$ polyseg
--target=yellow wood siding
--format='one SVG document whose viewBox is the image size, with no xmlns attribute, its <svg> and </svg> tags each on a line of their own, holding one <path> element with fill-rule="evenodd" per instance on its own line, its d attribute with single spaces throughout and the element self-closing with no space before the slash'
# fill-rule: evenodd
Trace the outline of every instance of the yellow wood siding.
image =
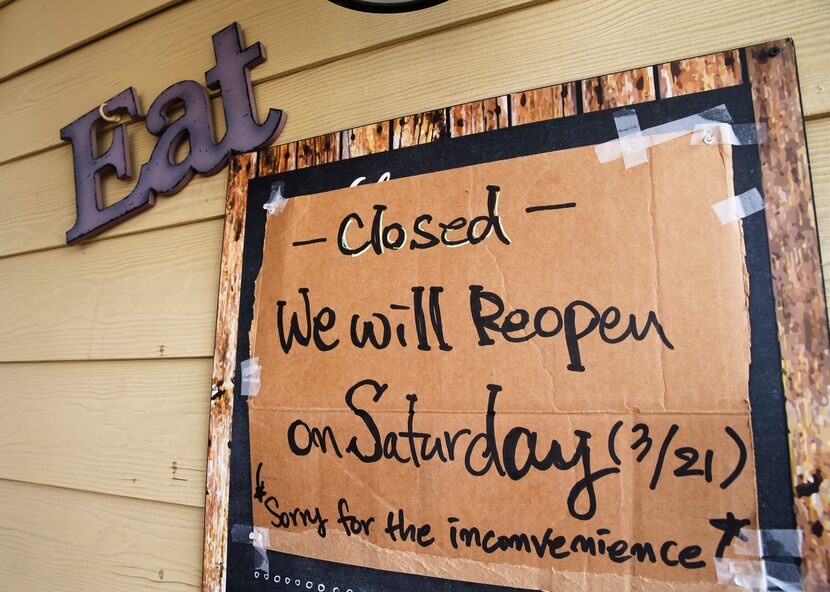
<svg viewBox="0 0 830 592">
<path fill-rule="evenodd" d="M 270 58 L 252 71 L 259 109 L 284 108 L 289 120 L 281 141 L 295 140 L 392 117 L 481 98 L 790 36 L 796 44 L 824 261 L 830 261 L 830 7 L 825 0 L 798 0 L 783 4 L 769 0 L 523 0 L 452 0 L 439 7 L 406 16 L 364 15 L 333 6 L 325 0 L 144 2 L 120 0 L 103 4 L 99 15 L 63 2 L 48 10 L 43 0 L 17 0 L 0 8 L 0 335 L 0 525 L 0 591 L 126 591 L 151 589 L 192 590 L 200 583 L 202 512 L 209 389 L 226 174 L 194 179 L 177 197 L 159 198 L 156 207 L 82 246 L 66 247 L 64 235 L 75 217 L 71 151 L 59 141 L 58 129 L 129 85 L 136 86 L 146 108 L 159 91 L 183 78 L 201 81 L 214 60 L 209 36 L 235 19 L 250 42 L 263 41 Z M 153 145 L 141 125 L 130 125 L 135 162 L 143 162 Z M 105 185 L 114 199 L 127 191 L 110 180 Z"/>
<path fill-rule="evenodd" d="M 19 72 L 94 40 L 181 1 L 177 0 L 121 0 L 115 4 L 110 0 L 9 0 L 0 4 L 4 9 L 0 16 L 0 81 Z"/>
</svg>

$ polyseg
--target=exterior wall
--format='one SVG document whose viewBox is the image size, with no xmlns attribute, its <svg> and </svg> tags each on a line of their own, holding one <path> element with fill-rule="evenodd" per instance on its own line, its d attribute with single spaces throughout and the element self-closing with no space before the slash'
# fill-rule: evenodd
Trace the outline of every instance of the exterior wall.
<svg viewBox="0 0 830 592">
<path fill-rule="evenodd" d="M 442 6 L 405 16 L 366 15 L 341 9 L 323 0 L 150 2 L 119 0 L 93 10 L 82 0 L 48 4 L 40 0 L 16 0 L 0 6 L 0 354 L 0 462 L 0 590 L 142 590 L 162 585 L 169 590 L 193 590 L 200 583 L 207 424 L 226 174 L 196 179 L 177 196 L 159 199 L 153 209 L 81 246 L 66 247 L 64 234 L 75 218 L 71 152 L 59 139 L 58 129 L 128 86 L 135 86 L 146 107 L 166 86 L 183 79 L 197 79 L 214 64 L 210 35 L 237 20 L 249 42 L 262 41 L 270 58 L 252 72 L 260 113 L 273 106 L 285 109 L 289 121 L 278 142 L 288 142 L 388 118 L 545 85 L 792 36 L 797 50 L 818 218 L 826 262 L 830 258 L 830 11 L 825 0 L 804 0 L 786 5 L 765 0 L 648 0 L 451 0 Z M 129 126 L 135 162 L 144 162 L 153 144 L 141 125 Z M 126 190 L 110 179 L 104 185 L 115 199 Z"/>
</svg>

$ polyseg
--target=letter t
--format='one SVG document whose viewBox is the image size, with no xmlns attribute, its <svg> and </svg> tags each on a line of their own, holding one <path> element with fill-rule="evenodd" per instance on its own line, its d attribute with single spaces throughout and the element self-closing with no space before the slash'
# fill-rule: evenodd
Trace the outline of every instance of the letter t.
<svg viewBox="0 0 830 592">
<path fill-rule="evenodd" d="M 245 152 L 254 150 L 273 141 L 280 132 L 284 124 L 283 111 L 271 108 L 264 124 L 257 123 L 249 70 L 265 60 L 264 46 L 258 42 L 243 50 L 243 41 L 238 24 L 234 23 L 213 35 L 216 65 L 205 74 L 207 86 L 213 90 L 220 89 L 227 129 L 220 145 L 223 151 Z"/>
</svg>

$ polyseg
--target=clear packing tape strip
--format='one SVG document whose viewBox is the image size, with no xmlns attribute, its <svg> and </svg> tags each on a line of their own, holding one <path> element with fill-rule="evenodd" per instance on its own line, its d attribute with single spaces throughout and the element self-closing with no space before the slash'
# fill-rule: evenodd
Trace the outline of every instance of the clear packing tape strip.
<svg viewBox="0 0 830 592">
<path fill-rule="evenodd" d="M 269 563 L 267 553 L 267 549 L 270 543 L 270 536 L 269 529 L 244 525 L 233 525 L 231 529 L 231 541 L 237 543 L 251 544 L 255 551 L 255 562 L 254 569 L 267 574 L 269 571 Z"/>
<path fill-rule="evenodd" d="M 765 205 L 762 195 L 755 187 L 736 196 L 731 197 L 711 205 L 712 208 L 719 219 L 722 225 L 724 225 L 755 213 L 764 209 Z"/>
<path fill-rule="evenodd" d="M 267 552 L 270 544 L 270 530 L 266 528 L 256 527 L 240 524 L 236 524 L 231 527 L 230 541 L 253 546 L 254 552 L 254 578 L 290 586 L 296 590 L 323 592 L 359 592 L 355 589 L 341 585 L 333 585 L 311 580 L 304 576 L 298 578 L 299 574 L 271 573 Z"/>
<path fill-rule="evenodd" d="M 731 116 L 725 105 L 719 105 L 703 112 L 642 130 L 635 109 L 622 109 L 614 113 L 614 121 L 619 138 L 594 146 L 599 162 L 605 163 L 622 158 L 626 169 L 648 163 L 647 148 L 691 133 L 691 144 L 714 144 L 751 145 L 766 141 L 766 127 L 754 123 L 734 124 Z"/>
<path fill-rule="evenodd" d="M 799 560 L 801 556 L 802 532 L 797 529 L 742 529 L 740 537 L 731 544 L 735 557 L 719 559 L 715 563 L 718 581 L 732 588 L 750 591 L 779 590 L 785 592 L 801 592 Z"/>
<path fill-rule="evenodd" d="M 241 395 L 245 397 L 254 397 L 258 395 L 260 388 L 260 376 L 261 368 L 258 362 L 258 357 L 255 357 L 245 360 L 241 364 Z"/>
<path fill-rule="evenodd" d="M 286 205 L 288 200 L 284 196 L 285 183 L 281 181 L 272 183 L 268 201 L 262 207 L 267 211 L 269 215 L 282 212 Z"/>
</svg>

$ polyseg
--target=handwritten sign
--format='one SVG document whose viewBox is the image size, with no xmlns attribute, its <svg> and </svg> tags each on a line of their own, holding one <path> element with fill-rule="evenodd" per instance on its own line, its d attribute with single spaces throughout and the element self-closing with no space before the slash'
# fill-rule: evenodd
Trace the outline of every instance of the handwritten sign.
<svg viewBox="0 0 830 592">
<path fill-rule="evenodd" d="M 240 308 L 237 391 L 244 408 L 233 444 L 241 447 L 232 488 L 230 562 L 245 561 L 243 580 L 368 590 L 395 589 L 449 590 L 448 582 L 527 589 L 613 589 L 632 576 L 662 586 L 717 586 L 724 557 L 759 560 L 759 508 L 764 491 L 756 466 L 763 461 L 752 437 L 757 371 L 775 357 L 757 328 L 775 318 L 754 289 L 769 283 L 769 270 L 745 253 L 764 234 L 762 212 L 726 219 L 714 205 L 745 191 L 757 169 L 751 149 L 724 141 L 696 142 L 689 131 L 650 141 L 645 161 L 601 158 L 620 139 L 611 114 L 597 114 L 591 122 L 549 123 L 459 140 L 453 152 L 438 144 L 326 165 L 253 180 L 250 185 Z M 651 105 L 637 109 L 642 122 L 676 121 L 675 113 Z M 390 574 L 429 577 L 389 583 Z M 587 126 L 582 142 L 566 131 Z M 735 92 L 706 99 L 737 101 Z M 783 424 L 769 434 L 783 441 Z"/>
</svg>

